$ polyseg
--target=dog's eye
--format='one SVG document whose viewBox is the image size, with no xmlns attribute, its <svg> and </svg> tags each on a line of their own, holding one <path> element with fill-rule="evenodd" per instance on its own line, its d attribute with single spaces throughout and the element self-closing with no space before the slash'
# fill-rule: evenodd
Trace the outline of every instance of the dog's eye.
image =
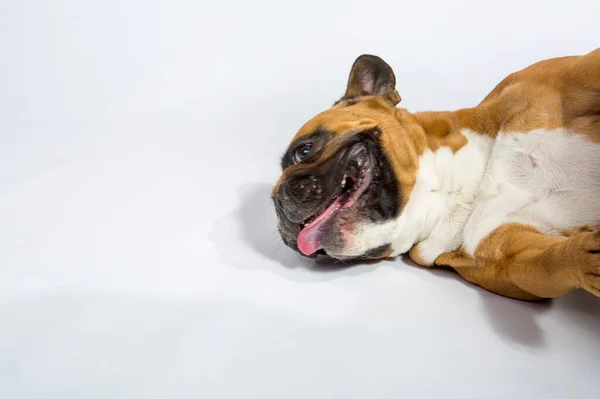
<svg viewBox="0 0 600 399">
<path fill-rule="evenodd" d="M 306 143 L 297 148 L 294 155 L 294 159 L 296 163 L 297 163 L 301 162 L 304 158 L 310 154 L 312 147 L 312 143 Z"/>
</svg>

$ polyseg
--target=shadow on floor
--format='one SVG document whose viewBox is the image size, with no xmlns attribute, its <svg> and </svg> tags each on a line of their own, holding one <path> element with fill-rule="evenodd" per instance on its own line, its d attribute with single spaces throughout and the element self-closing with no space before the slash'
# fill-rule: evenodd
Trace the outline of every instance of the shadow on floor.
<svg viewBox="0 0 600 399">
<path fill-rule="evenodd" d="M 223 260 L 234 267 L 264 269 L 292 280 L 302 282 L 317 282 L 347 276 L 359 275 L 372 271 L 379 265 L 390 262 L 382 261 L 369 262 L 365 261 L 341 262 L 323 258 L 315 261 L 302 257 L 285 246 L 279 237 L 276 226 L 276 217 L 270 198 L 271 186 L 265 183 L 253 183 L 243 186 L 241 192 L 241 206 L 233 213 L 223 216 L 216 224 L 210 237 Z M 513 300 L 490 293 L 465 281 L 456 273 L 449 269 L 429 269 L 423 271 L 463 284 L 466 289 L 477 290 L 485 314 L 493 331 L 503 340 L 521 346 L 536 348 L 543 347 L 547 341 L 540 320 L 544 314 L 554 309 L 562 315 L 567 329 L 577 328 L 588 334 L 594 334 L 600 340 L 600 300 L 588 293 L 579 291 L 553 301 L 529 302 Z M 421 268 L 406 260 L 410 267 Z M 397 262 L 398 267 L 407 267 L 403 263 Z"/>
<path fill-rule="evenodd" d="M 564 328 L 568 330 L 575 328 L 580 329 L 583 333 L 593 335 L 596 339 L 600 339 L 600 299 L 582 290 L 577 291 L 558 299 L 532 302 L 516 300 L 500 296 L 487 291 L 464 280 L 453 270 L 449 268 L 434 268 L 426 270 L 442 278 L 453 280 L 469 289 L 477 291 L 483 309 L 482 314 L 486 315 L 490 325 L 496 334 L 508 342 L 522 346 L 533 348 L 543 347 L 546 343 L 545 333 L 540 321 L 547 312 L 554 311 L 560 314 L 560 319 L 564 321 Z M 405 260 L 413 267 L 422 268 L 409 260 Z"/>
<path fill-rule="evenodd" d="M 240 269 L 257 269 L 266 270 L 290 280 L 301 282 L 315 282 L 347 276 L 367 273 L 373 270 L 373 266 L 366 262 L 342 262 L 320 257 L 317 261 L 302 256 L 287 247 L 282 241 L 277 230 L 277 222 L 275 212 L 270 197 L 271 186 L 265 183 L 250 183 L 243 186 L 240 193 L 241 205 L 234 211 L 219 218 L 215 224 L 209 238 L 214 243 L 217 253 L 228 264 Z"/>
</svg>

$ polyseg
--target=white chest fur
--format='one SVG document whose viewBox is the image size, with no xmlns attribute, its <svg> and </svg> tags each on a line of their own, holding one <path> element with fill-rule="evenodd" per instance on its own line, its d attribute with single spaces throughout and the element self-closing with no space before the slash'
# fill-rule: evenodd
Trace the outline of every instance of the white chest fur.
<svg viewBox="0 0 600 399">
<path fill-rule="evenodd" d="M 360 238 L 362 242 L 356 242 L 355 248 L 358 254 L 362 249 L 390 243 L 393 250 L 392 256 L 408 252 L 415 243 L 420 243 L 420 255 L 430 264 L 441 254 L 458 248 L 463 241 L 462 232 L 472 211 L 472 206 L 479 186 L 484 177 L 493 141 L 485 136 L 465 131 L 468 143 L 455 153 L 450 148 L 444 147 L 434 152 L 428 150 L 421 156 L 415 185 L 408 201 L 397 219 L 383 224 L 364 226 Z"/>
<path fill-rule="evenodd" d="M 465 250 L 472 255 L 481 240 L 501 224 L 515 222 L 531 225 L 546 234 L 559 234 L 561 230 L 565 230 L 600 221 L 600 145 L 590 142 L 585 136 L 563 129 L 550 131 L 537 130 L 525 134 L 519 133 L 499 135 L 496 140 L 486 174 L 480 188 L 470 217 L 463 231 Z"/>
<path fill-rule="evenodd" d="M 528 133 L 500 134 L 495 140 L 467 131 L 462 131 L 469 143 L 454 154 L 449 148 L 440 148 L 435 152 L 427 151 L 421 156 L 416 184 L 404 209 L 396 220 L 377 225 L 363 226 L 362 241 L 354 248 L 359 252 L 365 248 L 391 242 L 395 255 L 407 252 L 414 244 L 419 243 L 419 254 L 424 261 L 431 264 L 440 254 L 458 249 L 462 245 L 472 255 L 482 239 L 499 226 L 508 222 L 527 223 L 548 234 L 557 234 L 562 230 L 600 221 L 600 144 L 591 143 L 583 136 L 561 129 L 550 131 L 533 131 Z"/>
<path fill-rule="evenodd" d="M 472 212 L 472 208 L 479 186 L 485 175 L 493 141 L 487 137 L 467 131 L 461 133 L 467 137 L 468 143 L 455 153 L 449 148 L 443 147 L 434 152 L 428 150 L 420 158 L 416 184 L 409 200 L 395 224 L 392 246 L 397 254 L 407 252 L 415 243 L 419 242 L 420 255 L 424 261 L 431 264 L 441 254 L 458 248 L 463 241 L 462 232 Z"/>
</svg>

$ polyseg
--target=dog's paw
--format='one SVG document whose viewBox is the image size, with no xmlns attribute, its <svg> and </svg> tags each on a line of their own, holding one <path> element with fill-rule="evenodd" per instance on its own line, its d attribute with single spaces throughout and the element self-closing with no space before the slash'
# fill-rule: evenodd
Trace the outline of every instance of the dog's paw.
<svg viewBox="0 0 600 399">
<path fill-rule="evenodd" d="M 600 296 L 600 229 L 587 227 L 586 229 L 581 232 L 581 248 L 583 251 L 582 262 L 582 288 L 597 296 Z"/>
</svg>

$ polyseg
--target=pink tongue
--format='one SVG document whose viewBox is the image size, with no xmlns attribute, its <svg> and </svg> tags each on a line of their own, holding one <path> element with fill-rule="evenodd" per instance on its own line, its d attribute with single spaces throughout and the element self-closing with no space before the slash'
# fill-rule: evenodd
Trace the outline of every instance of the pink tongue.
<svg viewBox="0 0 600 399">
<path fill-rule="evenodd" d="M 340 198 L 338 197 L 335 202 L 331 205 L 320 215 L 301 231 L 297 239 L 297 245 L 301 252 L 306 255 L 310 255 L 322 248 L 322 240 L 324 232 L 324 226 L 329 217 L 337 210 L 342 207 Z"/>
</svg>

